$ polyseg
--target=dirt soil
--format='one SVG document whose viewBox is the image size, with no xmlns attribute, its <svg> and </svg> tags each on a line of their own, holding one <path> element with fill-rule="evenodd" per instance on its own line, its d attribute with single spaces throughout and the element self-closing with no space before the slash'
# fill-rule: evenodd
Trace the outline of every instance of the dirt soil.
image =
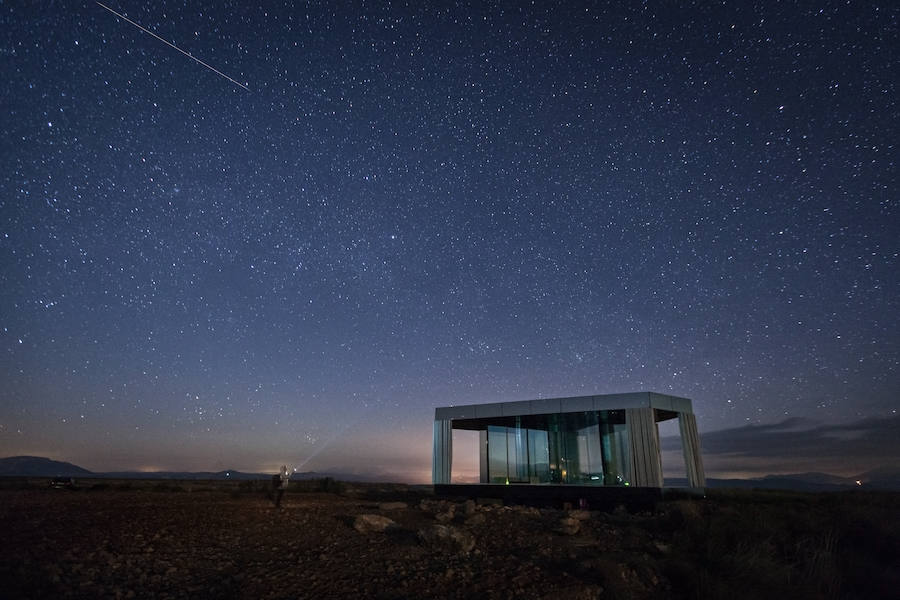
<svg viewBox="0 0 900 600">
<path fill-rule="evenodd" d="M 604 595 L 605 579 L 613 577 L 632 588 L 629 597 L 640 598 L 664 595 L 668 584 L 658 572 L 638 572 L 629 564 L 632 554 L 665 552 L 665 544 L 640 535 L 625 536 L 601 515 L 583 512 L 446 502 L 430 499 L 413 502 L 380 502 L 331 494 L 286 494 L 280 510 L 263 494 L 230 494 L 222 492 L 79 491 L 51 490 L 0 490 L 0 578 L 5 598 L 454 598 L 596 598 Z"/>
<path fill-rule="evenodd" d="M 380 489 L 336 485 L 338 494 L 294 487 L 275 509 L 271 492 L 249 484 L 226 488 L 211 484 L 101 484 L 77 490 L 25 487 L 0 489 L 0 598 L 245 598 L 249 599 L 332 598 L 497 598 L 573 599 L 720 598 L 735 600 L 763 598 L 889 598 L 900 588 L 900 524 L 895 493 L 811 494 L 771 492 L 721 492 L 702 498 L 668 499 L 647 512 L 569 510 L 502 505 L 492 502 L 450 501 L 401 487 Z"/>
</svg>

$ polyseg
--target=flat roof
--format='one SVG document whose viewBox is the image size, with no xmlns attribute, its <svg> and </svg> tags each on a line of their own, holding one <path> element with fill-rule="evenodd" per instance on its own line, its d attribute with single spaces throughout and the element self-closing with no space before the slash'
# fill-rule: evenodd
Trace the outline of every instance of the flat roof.
<svg viewBox="0 0 900 600">
<path fill-rule="evenodd" d="M 610 394 L 518 401 L 498 403 L 479 404 L 439 407 L 435 409 L 435 421 L 462 419 L 472 419 L 562 413 L 567 413 L 634 408 L 652 408 L 682 413 L 692 413 L 691 399 L 652 392 L 631 392 L 633 393 Z"/>
</svg>

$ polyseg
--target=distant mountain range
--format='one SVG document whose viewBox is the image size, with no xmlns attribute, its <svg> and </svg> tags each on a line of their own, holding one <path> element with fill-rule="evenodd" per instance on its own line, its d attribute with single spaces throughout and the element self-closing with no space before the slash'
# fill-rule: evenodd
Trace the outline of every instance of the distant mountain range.
<svg viewBox="0 0 900 600">
<path fill-rule="evenodd" d="M 92 472 L 88 470 L 67 462 L 61 462 L 42 457 L 26 456 L 0 458 L 0 476 L 60 477 L 78 477 L 93 476 Z"/>
<path fill-rule="evenodd" d="M 837 491 L 853 489 L 867 489 L 900 490 L 900 467 L 882 467 L 850 478 L 815 472 L 807 473 L 772 475 L 749 479 L 727 479 L 707 478 L 707 488 L 749 488 L 806 491 Z M 225 470 L 214 472 L 139 472 L 135 471 L 95 473 L 71 463 L 52 460 L 44 457 L 19 456 L 0 459 L 0 476 L 37 477 L 85 477 L 131 479 L 257 480 L 271 478 L 274 473 L 249 473 L 236 470 Z M 339 472 L 304 472 L 292 474 L 292 478 L 297 480 L 329 478 L 342 481 L 375 481 L 375 478 Z M 686 479 L 673 478 L 665 480 L 665 485 L 676 487 L 687 486 Z"/>
<path fill-rule="evenodd" d="M 35 477 L 82 477 L 126 479 L 225 480 L 254 480 L 271 478 L 275 473 L 249 473 L 236 470 L 224 470 L 216 472 L 175 472 L 163 471 L 145 472 L 135 471 L 113 472 L 93 472 L 68 462 L 57 461 L 42 457 L 26 456 L 0 458 L 0 476 Z M 292 473 L 291 478 L 296 480 L 330 478 L 342 481 L 367 481 L 367 477 L 346 473 L 320 472 Z"/>
<path fill-rule="evenodd" d="M 790 474 L 767 475 L 759 478 L 737 479 L 728 479 L 706 478 L 706 488 L 746 488 L 805 491 L 815 492 L 824 491 L 840 491 L 852 489 L 875 489 L 900 491 L 900 468 L 881 468 L 866 472 L 855 477 L 843 477 L 817 472 Z M 686 479 L 666 479 L 666 484 L 677 487 L 686 485 Z"/>
</svg>

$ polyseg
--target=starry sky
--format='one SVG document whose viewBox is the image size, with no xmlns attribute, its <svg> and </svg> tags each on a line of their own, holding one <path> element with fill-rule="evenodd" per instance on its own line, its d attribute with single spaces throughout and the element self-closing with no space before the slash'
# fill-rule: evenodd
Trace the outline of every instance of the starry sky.
<svg viewBox="0 0 900 600">
<path fill-rule="evenodd" d="M 626 3 L 624 8 L 582 3 L 365 3 L 133 2 L 103 3 L 208 65 L 210 69 L 92 2 L 6 2 L 0 12 L 0 455 L 43 455 L 94 470 L 274 470 L 284 462 L 305 471 L 335 469 L 412 482 L 430 481 L 431 425 L 436 406 L 647 390 L 690 397 L 703 435 L 776 426 L 897 428 L 900 399 L 900 213 L 896 164 L 899 9 L 890 2 Z"/>
</svg>

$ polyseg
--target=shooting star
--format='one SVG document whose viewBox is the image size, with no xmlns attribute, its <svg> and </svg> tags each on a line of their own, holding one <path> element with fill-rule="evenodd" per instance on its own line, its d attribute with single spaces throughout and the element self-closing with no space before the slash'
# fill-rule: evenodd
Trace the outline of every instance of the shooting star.
<svg viewBox="0 0 900 600">
<path fill-rule="evenodd" d="M 206 63 L 200 60 L 156 34 L 105 5 L 99 2 L 95 2 L 100 6 L 121 19 L 137 27 L 141 30 L 147 33 L 190 58 L 210 70 L 240 87 L 248 91 L 251 91 L 247 86 L 242 84 Z"/>
</svg>

